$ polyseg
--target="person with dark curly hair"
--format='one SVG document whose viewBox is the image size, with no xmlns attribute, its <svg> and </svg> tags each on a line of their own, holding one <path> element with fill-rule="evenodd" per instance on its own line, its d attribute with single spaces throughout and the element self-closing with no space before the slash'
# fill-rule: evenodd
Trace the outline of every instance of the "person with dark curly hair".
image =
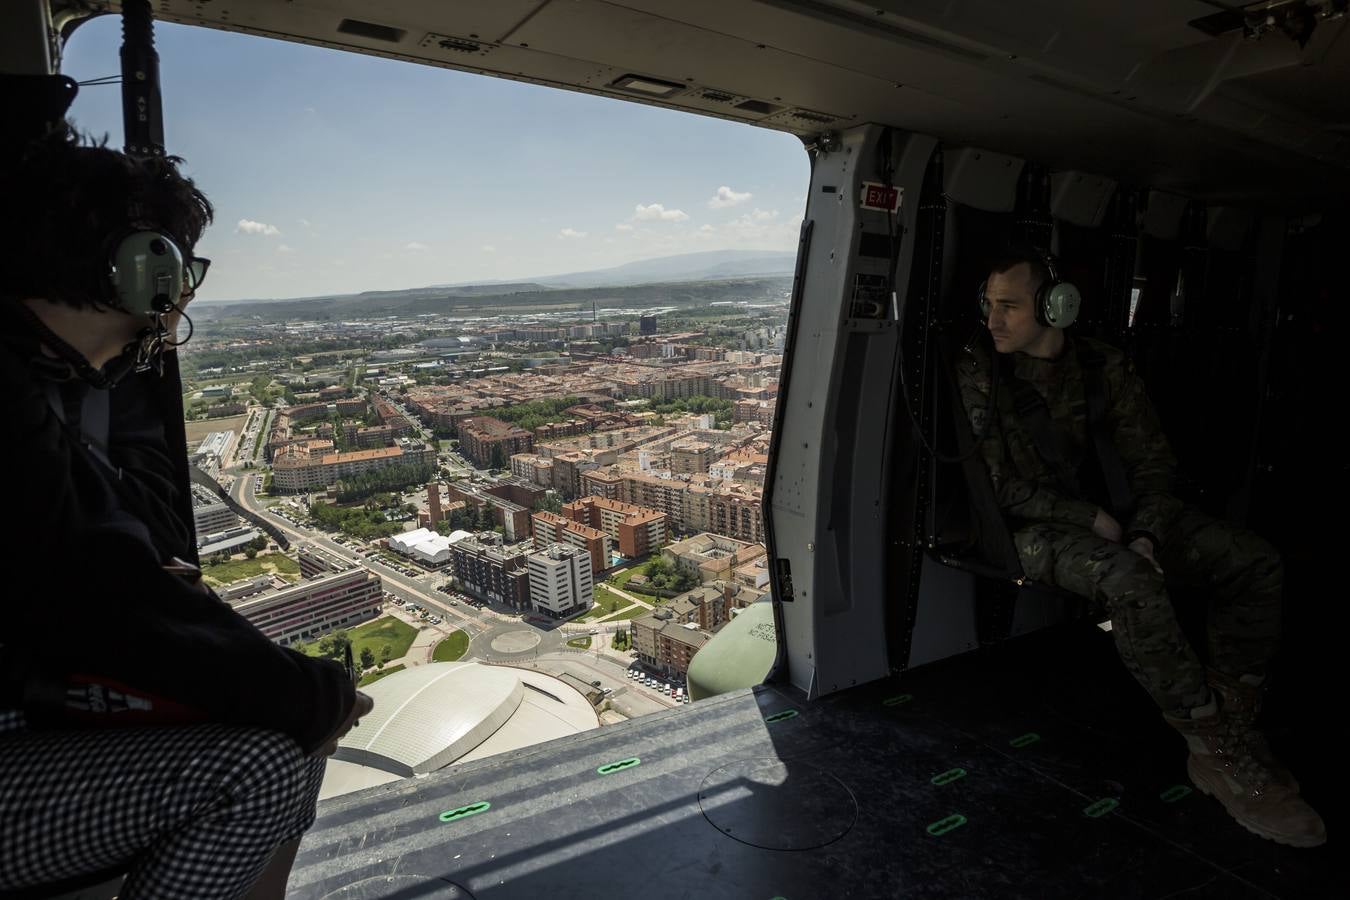
<svg viewBox="0 0 1350 900">
<path fill-rule="evenodd" d="M 0 173 L 7 214 L 0 233 L 0 374 L 7 390 L 11 427 L 2 456 L 11 508 L 23 517 L 25 539 L 5 544 L 5 572 L 10 577 L 0 632 L 0 892 L 85 880 L 100 873 L 125 874 L 121 897 L 282 897 L 300 837 L 312 823 L 326 758 L 371 705 L 342 666 L 277 646 L 205 586 L 198 570 L 185 469 L 169 450 L 166 428 L 182 426 L 175 353 L 180 318 L 206 273 L 206 261 L 191 255 L 214 213 L 208 199 L 178 169 L 181 159 L 140 159 L 84 142 L 64 125 L 26 149 L 21 160 Z"/>
</svg>

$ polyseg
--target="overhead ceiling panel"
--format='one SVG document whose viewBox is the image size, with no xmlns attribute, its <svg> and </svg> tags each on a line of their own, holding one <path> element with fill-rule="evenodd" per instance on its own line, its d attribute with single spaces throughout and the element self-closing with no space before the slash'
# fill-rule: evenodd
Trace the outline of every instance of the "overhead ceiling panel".
<svg viewBox="0 0 1350 900">
<path fill-rule="evenodd" d="M 1195 0 L 1021 0 L 679 0 L 485 0 L 478 2 L 315 0 L 157 0 L 156 13 L 164 18 L 568 88 L 777 128 L 807 136 L 872 120 L 1062 168 L 1098 172 L 1121 181 L 1236 201 L 1251 197 L 1286 203 L 1350 193 L 1350 19 L 1323 21 L 1304 49 L 1277 33 L 1249 42 L 1236 30 L 1213 36 L 1190 24 L 1214 11 L 1214 4 Z M 673 85 L 655 95 L 625 76 L 653 79 Z M 54 7 L 88 8 L 88 0 L 52 0 Z"/>
</svg>

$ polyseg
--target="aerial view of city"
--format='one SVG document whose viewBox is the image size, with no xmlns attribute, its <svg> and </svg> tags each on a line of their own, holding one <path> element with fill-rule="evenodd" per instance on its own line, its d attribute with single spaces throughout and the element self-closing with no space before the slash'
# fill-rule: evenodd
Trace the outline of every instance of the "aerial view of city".
<svg viewBox="0 0 1350 900">
<path fill-rule="evenodd" d="M 785 336 L 790 277 L 779 275 L 562 290 L 531 283 L 387 292 L 375 303 L 368 298 L 207 304 L 197 311 L 195 338 L 181 352 L 197 534 L 205 578 L 220 596 L 279 644 L 341 661 L 349 649 L 380 715 L 403 715 L 396 732 L 427 722 L 427 712 L 379 702 L 380 695 L 442 681 L 423 703 L 524 721 L 399 762 L 416 773 L 687 703 L 685 676 L 698 649 L 743 609 L 769 596 L 761 500 Z M 393 769 L 346 761 L 340 749 L 324 786 L 328 796 L 396 778 Z M 723 267 L 784 269 L 791 256 L 713 253 Z M 366 747 L 367 730 L 343 739 L 363 750 L 397 755 L 400 745 Z M 555 698 L 562 715 L 532 709 Z M 685 265 L 707 264 L 707 254 L 693 254 Z"/>
</svg>

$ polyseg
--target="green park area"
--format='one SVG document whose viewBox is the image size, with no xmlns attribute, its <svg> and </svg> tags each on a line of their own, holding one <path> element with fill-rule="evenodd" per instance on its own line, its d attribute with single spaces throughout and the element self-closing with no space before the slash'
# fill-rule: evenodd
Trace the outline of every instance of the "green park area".
<svg viewBox="0 0 1350 900">
<path fill-rule="evenodd" d="M 370 668 L 382 661 L 396 660 L 406 655 L 417 634 L 417 629 L 391 616 L 386 616 L 353 629 L 336 631 L 318 641 L 297 645 L 296 649 L 311 656 L 332 658 L 341 662 L 344 658 L 343 647 L 350 641 L 354 661 L 360 668 Z M 363 663 L 365 650 L 369 652 L 368 662 Z"/>
<path fill-rule="evenodd" d="M 464 631 L 456 630 L 437 644 L 433 652 L 433 660 L 437 662 L 447 662 L 459 660 L 467 650 L 469 643 L 469 637 Z"/>
<path fill-rule="evenodd" d="M 623 589 L 642 597 L 649 602 L 663 602 L 668 598 L 661 596 L 660 591 L 678 593 L 693 589 L 699 585 L 698 576 L 687 569 L 675 566 L 662 556 L 656 555 L 638 565 L 630 567 L 608 578 L 607 583 L 615 587 Z M 637 575 L 643 575 L 645 583 L 640 586 L 628 584 Z M 651 595 L 646 591 L 654 591 Z"/>
<path fill-rule="evenodd" d="M 217 587 L 271 572 L 279 575 L 287 581 L 296 582 L 300 577 L 300 570 L 297 562 L 281 553 L 273 553 L 258 556 L 253 559 L 232 560 L 218 563 L 209 563 L 203 566 L 203 578 L 209 585 Z"/>
<path fill-rule="evenodd" d="M 630 620 L 651 612 L 648 608 L 639 605 L 635 605 L 617 614 L 605 617 L 600 621 L 607 622 L 613 622 Z"/>
<path fill-rule="evenodd" d="M 578 649 L 590 649 L 592 639 L 590 635 L 580 637 L 571 639 L 566 642 L 567 646 Z"/>
<path fill-rule="evenodd" d="M 640 574 L 645 575 L 647 568 L 651 561 L 650 559 L 642 563 L 629 567 L 616 574 L 612 575 L 606 579 L 606 583 L 622 589 L 627 583 L 632 576 Z"/>
<path fill-rule="evenodd" d="M 629 605 L 631 601 L 605 589 L 603 585 L 596 584 L 594 588 L 594 596 L 595 604 L 587 613 L 579 617 L 576 621 L 592 621 L 609 615 Z"/>
</svg>

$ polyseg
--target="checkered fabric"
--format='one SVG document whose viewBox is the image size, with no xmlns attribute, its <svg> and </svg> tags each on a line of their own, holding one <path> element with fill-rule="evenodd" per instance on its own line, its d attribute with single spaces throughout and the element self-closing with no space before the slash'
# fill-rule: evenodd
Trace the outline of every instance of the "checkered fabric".
<svg viewBox="0 0 1350 900">
<path fill-rule="evenodd" d="M 128 873 L 119 898 L 144 898 L 234 898 L 243 895 L 263 871 L 274 848 L 303 834 L 313 822 L 325 761 L 307 759 L 293 739 L 278 732 L 216 724 L 98 731 L 39 731 L 23 728 L 22 718 L 4 717 L 0 728 L 0 891 L 49 883 L 125 865 Z"/>
</svg>

